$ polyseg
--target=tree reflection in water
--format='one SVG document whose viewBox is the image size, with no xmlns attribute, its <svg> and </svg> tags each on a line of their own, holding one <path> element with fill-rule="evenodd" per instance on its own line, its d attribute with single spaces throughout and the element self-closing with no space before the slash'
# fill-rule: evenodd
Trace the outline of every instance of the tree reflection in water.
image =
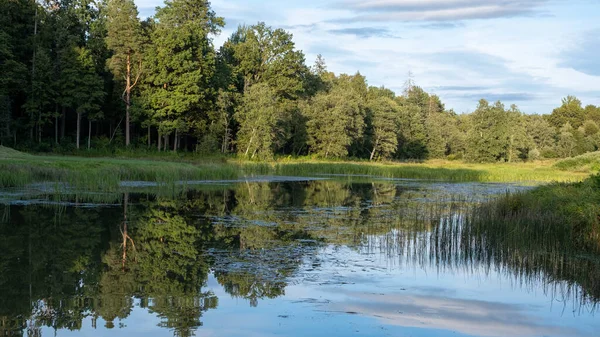
<svg viewBox="0 0 600 337">
<path fill-rule="evenodd" d="M 186 192 L 173 198 L 137 193 L 126 193 L 121 196 L 121 207 L 107 206 L 83 207 L 34 203 L 4 207 L 0 227 L 0 336 L 27 334 L 32 337 L 41 334 L 41 328 L 80 330 L 84 319 L 89 318 L 95 328 L 98 319 L 105 321 L 103 328 L 123 327 L 136 305 L 161 318 L 159 326 L 170 329 L 177 336 L 191 336 L 202 323 L 202 313 L 218 307 L 218 298 L 211 292 L 205 290 L 209 273 L 213 274 L 224 290 L 232 296 L 246 299 L 251 306 L 259 305 L 260 300 L 284 295 L 287 284 L 303 264 L 315 257 L 324 245 L 347 246 L 364 253 L 381 253 L 387 260 L 440 270 L 493 271 L 512 276 L 516 283 L 532 287 L 544 284 L 548 292 L 577 300 L 580 306 L 595 306 L 600 300 L 600 270 L 598 257 L 579 252 L 561 253 L 561 242 L 539 242 L 505 243 L 502 236 L 474 229 L 471 214 L 476 203 L 445 189 L 387 183 L 347 183 L 331 181 L 313 181 L 288 183 L 244 183 L 229 187 L 213 187 Z"/>
</svg>

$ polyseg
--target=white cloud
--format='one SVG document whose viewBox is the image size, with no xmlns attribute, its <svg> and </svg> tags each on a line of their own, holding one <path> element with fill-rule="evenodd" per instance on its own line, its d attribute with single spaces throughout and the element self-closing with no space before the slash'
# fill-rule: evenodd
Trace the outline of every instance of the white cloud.
<svg viewBox="0 0 600 337">
<path fill-rule="evenodd" d="M 448 297 L 432 295 L 413 295 L 389 294 L 383 295 L 347 291 L 347 300 L 329 304 L 329 309 L 334 311 L 353 312 L 366 316 L 375 317 L 386 324 L 407 327 L 413 327 L 454 331 L 464 334 L 489 337 L 512 336 L 584 336 L 582 332 L 575 328 L 566 328 L 546 322 L 530 314 L 523 308 L 517 305 L 466 299 L 459 299 Z"/>
<path fill-rule="evenodd" d="M 216 46 L 222 44 L 239 23 L 253 24 L 261 20 L 274 27 L 281 27 L 293 33 L 297 48 L 305 51 L 307 63 L 312 64 L 317 54 L 323 54 L 330 71 L 352 73 L 358 70 L 367 77 L 370 85 L 384 85 L 400 93 L 410 70 L 414 74 L 417 84 L 440 95 L 446 106 L 460 112 L 473 110 L 477 104 L 477 96 L 506 99 L 506 104 L 516 103 L 527 113 L 546 113 L 559 104 L 561 97 L 571 94 L 579 97 L 586 104 L 600 104 L 600 78 L 590 67 L 598 63 L 582 58 L 591 57 L 585 42 L 590 31 L 600 28 L 594 13 L 600 13 L 600 3 L 591 1 L 531 0 L 399 0 L 343 1 L 291 0 L 286 2 L 274 0 L 213 0 L 213 9 L 231 23 L 215 41 Z M 137 0 L 138 6 L 161 5 L 157 0 Z M 373 22 L 354 22 L 357 17 L 382 16 Z M 569 51 L 577 48 L 578 63 L 576 58 L 568 59 Z"/>
<path fill-rule="evenodd" d="M 337 3 L 337 7 L 346 8 L 361 15 L 344 19 L 348 21 L 381 21 L 404 20 L 408 21 L 429 20 L 442 21 L 449 20 L 484 19 L 539 14 L 541 5 L 547 2 L 546 0 L 498 0 L 494 1 L 484 0 L 366 0 L 348 0 Z"/>
</svg>

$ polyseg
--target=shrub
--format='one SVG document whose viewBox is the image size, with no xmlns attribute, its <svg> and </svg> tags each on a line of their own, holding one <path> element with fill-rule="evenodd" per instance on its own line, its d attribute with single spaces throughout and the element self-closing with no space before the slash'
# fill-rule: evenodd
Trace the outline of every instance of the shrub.
<svg viewBox="0 0 600 337">
<path fill-rule="evenodd" d="M 534 148 L 529 151 L 527 156 L 529 160 L 534 161 L 539 159 L 541 155 L 541 154 L 539 150 Z"/>
</svg>

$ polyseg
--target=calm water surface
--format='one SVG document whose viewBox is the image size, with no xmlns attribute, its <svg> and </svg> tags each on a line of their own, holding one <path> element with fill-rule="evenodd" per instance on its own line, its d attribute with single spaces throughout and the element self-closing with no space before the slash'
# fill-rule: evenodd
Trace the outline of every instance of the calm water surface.
<svg viewBox="0 0 600 337">
<path fill-rule="evenodd" d="M 184 193 L 157 193 L 134 183 L 126 184 L 130 191 L 117 195 L 93 194 L 52 195 L 45 189 L 0 192 L 0 336 L 457 336 L 600 336 L 600 318 L 596 312 L 600 296 L 600 264 L 596 258 L 587 256 L 563 258 L 530 249 L 527 242 L 522 249 L 500 250 L 483 237 L 472 238 L 461 232 L 463 220 L 472 207 L 501 193 L 526 188 L 502 184 L 461 183 L 457 184 L 408 181 L 345 182 L 329 180 L 277 179 L 257 179 L 237 182 L 211 182 Z"/>
</svg>

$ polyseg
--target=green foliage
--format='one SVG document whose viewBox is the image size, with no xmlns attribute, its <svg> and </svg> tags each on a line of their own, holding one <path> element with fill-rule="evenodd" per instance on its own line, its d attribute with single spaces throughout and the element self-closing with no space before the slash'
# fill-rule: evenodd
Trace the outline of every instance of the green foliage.
<svg viewBox="0 0 600 337">
<path fill-rule="evenodd" d="M 10 129 L 11 121 L 11 106 L 9 97 L 6 95 L 0 95 L 0 124 L 3 127 L 0 127 L 0 144 L 4 143 L 5 139 L 9 138 L 11 135 Z"/>
<path fill-rule="evenodd" d="M 472 126 L 468 138 L 468 150 L 467 155 L 470 160 L 481 162 L 506 161 L 511 162 L 518 158 L 518 150 L 527 148 L 527 138 L 521 112 L 514 105 L 507 111 L 501 102 L 497 102 L 493 105 L 489 105 L 487 101 L 481 100 L 478 107 L 472 116 Z"/>
<path fill-rule="evenodd" d="M 243 98 L 242 103 L 235 115 L 240 125 L 238 136 L 237 145 L 238 153 L 245 157 L 252 158 L 258 157 L 264 159 L 272 157 L 274 142 L 277 136 L 277 122 L 281 113 L 279 104 L 275 93 L 266 83 L 260 83 L 249 88 Z"/>
<path fill-rule="evenodd" d="M 39 49 L 35 54 L 34 61 L 36 66 L 32 78 L 31 88 L 27 97 L 28 98 L 23 107 L 28 114 L 29 120 L 29 127 L 34 128 L 38 131 L 38 142 L 41 142 L 41 132 L 42 128 L 52 116 L 51 101 L 55 94 L 51 85 L 52 81 L 52 63 L 49 53 L 44 49 Z"/>
<path fill-rule="evenodd" d="M 368 105 L 369 110 L 372 117 L 372 147 L 370 159 L 378 158 L 383 159 L 388 159 L 396 152 L 398 145 L 397 130 L 399 114 L 399 108 L 395 102 L 390 98 L 382 96 L 370 101 Z"/>
<path fill-rule="evenodd" d="M 577 155 L 577 141 L 574 135 L 574 130 L 570 123 L 567 123 L 561 127 L 559 132 L 558 139 L 556 146 L 557 153 L 562 157 L 569 157 Z"/>
<path fill-rule="evenodd" d="M 227 153 L 231 150 L 233 138 L 233 126 L 235 109 L 240 99 L 241 99 L 239 93 L 219 89 L 215 106 L 215 108 L 209 111 L 208 116 L 210 124 L 207 137 L 212 140 L 214 146 L 209 148 L 209 152 L 219 151 L 223 153 Z"/>
<path fill-rule="evenodd" d="M 580 100 L 573 96 L 568 96 L 562 99 L 562 105 L 552 111 L 552 114 L 547 117 L 550 124 L 557 128 L 561 128 L 564 124 L 569 123 L 572 127 L 577 128 L 582 125 L 584 118 L 584 110 L 582 104 Z"/>
<path fill-rule="evenodd" d="M 308 139 L 309 152 L 325 158 L 332 157 L 342 157 L 346 156 L 353 142 L 359 142 L 362 138 L 365 126 L 364 117 L 366 112 L 365 103 L 366 86 L 363 77 L 358 74 L 354 76 L 342 76 L 334 81 L 331 88 L 328 92 L 322 92 L 318 94 L 311 100 L 302 106 L 303 114 L 307 118 L 306 127 Z"/>
<path fill-rule="evenodd" d="M 447 109 L 439 97 L 424 90 L 409 79 L 404 91 L 396 93 L 384 87 L 368 87 L 366 78 L 359 73 L 353 75 L 329 73 L 323 56 L 319 55 L 312 67 L 307 66 L 303 52 L 297 49 L 291 33 L 262 22 L 252 25 L 240 25 L 217 51 L 212 41 L 224 25 L 224 19 L 215 13 L 207 0 L 169 0 L 151 16 L 142 21 L 133 0 L 84 0 L 39 2 L 19 0 L 3 0 L 0 19 L 0 142 L 24 149 L 62 153 L 71 152 L 81 135 L 87 133 L 89 144 L 103 147 L 95 151 L 114 153 L 119 146 L 182 150 L 204 154 L 239 153 L 251 158 L 270 158 L 274 156 L 307 155 L 330 158 L 415 160 L 457 158 L 487 162 L 526 161 L 538 156 L 545 158 L 575 156 L 600 149 L 600 108 L 593 105 L 584 106 L 576 97 L 567 96 L 551 115 L 531 116 L 521 113 L 516 106 L 506 109 L 501 103 L 481 105 L 473 114 L 459 114 Z M 252 135 L 260 127 L 260 141 Z M 257 97 L 259 87 L 268 97 Z M 572 128 L 561 129 L 568 123 Z"/>
<path fill-rule="evenodd" d="M 150 118 L 158 129 L 160 135 L 167 135 L 174 131 L 184 133 L 193 127 L 199 131 L 206 120 L 206 111 L 212 108 L 212 100 L 217 94 L 212 82 L 216 67 L 216 57 L 209 34 L 216 34 L 223 25 L 223 19 L 219 17 L 210 9 L 208 1 L 202 0 L 192 1 L 174 0 L 158 10 L 156 14 L 156 21 L 151 34 L 151 46 L 147 48 L 146 63 L 147 70 L 146 81 L 148 88 L 145 92 L 150 106 Z"/>
<path fill-rule="evenodd" d="M 108 62 L 108 66 L 113 72 L 116 79 L 120 82 L 126 81 L 125 77 L 131 77 L 135 79 L 140 74 L 142 70 L 139 66 L 142 56 L 142 47 L 143 41 L 141 24 L 138 18 L 138 10 L 133 0 L 108 0 L 106 30 L 107 28 L 106 43 L 108 49 L 112 51 L 112 56 Z M 131 76 L 132 71 L 135 75 Z"/>
<path fill-rule="evenodd" d="M 266 82 L 273 88 L 278 96 L 287 99 L 297 98 L 303 91 L 303 77 L 309 71 L 304 62 L 303 52 L 295 50 L 295 45 L 292 39 L 292 35 L 282 29 L 274 29 L 261 22 L 252 26 L 240 26 L 238 29 L 226 43 L 224 47 L 232 52 L 234 59 L 233 63 L 234 73 L 242 82 L 237 84 L 243 93 L 254 84 Z"/>
<path fill-rule="evenodd" d="M 442 127 L 446 122 L 444 112 L 444 107 L 439 98 L 434 95 L 430 95 L 418 86 L 410 85 L 406 90 L 405 95 L 397 98 L 397 100 L 401 107 L 401 115 L 399 129 L 399 146 L 398 157 L 403 159 L 408 158 L 421 159 L 425 159 L 429 157 L 436 158 L 444 156 L 449 146 L 444 140 L 445 132 L 453 130 L 450 128 L 443 132 Z"/>
<path fill-rule="evenodd" d="M 100 111 L 100 102 L 104 95 L 102 79 L 95 71 L 95 65 L 90 51 L 84 48 L 75 48 L 74 52 L 76 56 L 76 63 L 75 70 L 76 76 L 74 76 L 70 85 L 73 99 L 73 106 L 78 113 L 85 113 L 89 114 L 88 118 L 94 120 L 102 118 L 102 111 Z"/>
<path fill-rule="evenodd" d="M 600 124 L 600 107 L 599 107 L 592 105 L 587 105 L 584 110 L 585 119 L 587 120 L 591 120 L 598 124 Z"/>
<path fill-rule="evenodd" d="M 530 137 L 533 143 L 534 147 L 540 151 L 543 151 L 554 147 L 556 133 L 556 129 L 550 125 L 544 117 L 540 115 L 524 115 L 525 123 L 525 131 Z"/>
</svg>

